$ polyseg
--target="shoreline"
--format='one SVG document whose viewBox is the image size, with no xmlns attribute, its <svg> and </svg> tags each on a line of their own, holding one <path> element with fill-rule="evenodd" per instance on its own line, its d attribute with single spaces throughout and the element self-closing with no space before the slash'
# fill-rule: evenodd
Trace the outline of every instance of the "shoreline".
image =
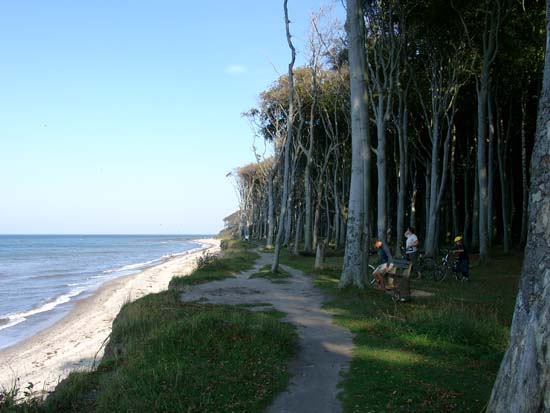
<svg viewBox="0 0 550 413">
<path fill-rule="evenodd" d="M 219 252 L 219 239 L 208 238 L 193 240 L 203 245 L 201 249 L 182 255 L 172 257 L 158 264 L 144 269 L 137 273 L 123 276 L 107 281 L 93 292 L 90 296 L 76 301 L 73 309 L 61 319 L 51 326 L 13 345 L 0 350 L 0 388 L 10 389 L 16 386 L 22 389 L 29 382 L 33 383 L 35 392 L 48 392 L 72 371 L 89 370 L 92 366 L 94 358 L 97 353 L 96 364 L 100 361 L 103 353 L 103 345 L 110 334 L 113 320 L 118 314 L 122 305 L 148 294 L 165 290 L 173 276 L 190 274 L 194 268 L 197 257 L 206 251 Z"/>
</svg>

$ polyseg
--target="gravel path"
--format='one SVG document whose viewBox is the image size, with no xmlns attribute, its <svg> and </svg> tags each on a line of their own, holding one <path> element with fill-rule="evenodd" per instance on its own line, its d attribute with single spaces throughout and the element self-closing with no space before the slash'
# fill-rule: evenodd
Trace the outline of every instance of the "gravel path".
<svg viewBox="0 0 550 413">
<path fill-rule="evenodd" d="M 341 372 L 347 371 L 352 352 L 352 336 L 349 331 L 332 323 L 332 314 L 320 308 L 326 297 L 314 286 L 311 278 L 300 271 L 286 266 L 280 267 L 293 276 L 285 283 L 274 283 L 262 278 L 249 279 L 250 275 L 258 272 L 261 267 L 271 264 L 272 254 L 260 253 L 260 257 L 257 261 L 254 268 L 234 278 L 193 286 L 191 290 L 181 294 L 182 301 L 206 300 L 218 304 L 259 304 L 251 310 L 265 310 L 267 302 L 275 309 L 287 314 L 285 320 L 296 325 L 300 339 L 298 356 L 290 364 L 289 369 L 291 380 L 288 389 L 279 395 L 267 412 L 297 412 L 304 413 L 341 412 L 341 404 L 338 398 L 339 390 L 337 386 L 341 378 Z"/>
</svg>

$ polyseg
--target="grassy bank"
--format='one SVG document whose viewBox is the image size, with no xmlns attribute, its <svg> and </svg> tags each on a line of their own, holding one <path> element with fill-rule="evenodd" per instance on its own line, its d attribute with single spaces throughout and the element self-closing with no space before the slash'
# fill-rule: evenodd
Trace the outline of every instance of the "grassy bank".
<svg viewBox="0 0 550 413">
<path fill-rule="evenodd" d="M 499 256 L 495 254 L 490 266 L 472 269 L 470 283 L 459 283 L 451 278 L 439 283 L 422 280 L 412 280 L 412 288 L 434 293 L 433 297 L 417 298 L 407 303 L 394 304 L 388 295 L 369 289 L 361 292 L 352 290 L 339 291 L 337 287 L 342 261 L 341 257 L 327 257 L 327 269 L 319 272 L 316 278 L 316 284 L 331 294 L 333 299 L 326 303 L 326 308 L 337 313 L 336 322 L 354 332 L 356 347 L 350 369 L 343 381 L 344 412 L 379 412 L 410 411 L 434 412 L 453 411 L 478 412 L 485 406 L 507 343 L 521 263 L 521 256 Z M 282 262 L 310 273 L 313 266 L 314 258 L 284 256 Z"/>
<path fill-rule="evenodd" d="M 145 297 L 124 307 L 113 324 L 113 331 L 103 359 L 94 373 L 72 373 L 46 402 L 45 411 L 59 412 L 78 411 L 116 412 L 131 411 L 173 411 L 208 412 L 231 411 L 255 412 L 268 405 L 276 393 L 286 388 L 288 377 L 285 365 L 294 352 L 295 331 L 290 325 L 279 322 L 277 315 L 272 313 L 253 313 L 236 307 L 180 303 L 178 294 L 173 290 Z"/>
<path fill-rule="evenodd" d="M 294 327 L 279 320 L 283 315 L 274 311 L 250 312 L 243 306 L 226 306 L 197 303 L 181 303 L 178 288 L 229 276 L 252 266 L 256 254 L 250 251 L 249 244 L 229 243 L 222 258 L 208 261 L 190 276 L 177 279 L 169 290 L 158 294 L 151 294 L 124 306 L 113 323 L 113 329 L 102 360 L 94 372 L 72 372 L 43 403 L 35 399 L 15 406 L 6 401 L 0 403 L 0 412 L 164 412 L 172 411 L 195 412 L 219 412 L 224 411 L 257 412 L 268 406 L 276 394 L 287 387 L 289 377 L 286 368 L 296 349 L 297 334 Z"/>
</svg>

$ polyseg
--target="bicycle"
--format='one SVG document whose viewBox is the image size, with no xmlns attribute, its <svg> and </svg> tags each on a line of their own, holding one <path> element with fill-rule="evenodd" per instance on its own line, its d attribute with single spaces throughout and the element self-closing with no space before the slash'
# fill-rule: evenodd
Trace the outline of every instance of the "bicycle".
<svg viewBox="0 0 550 413">
<path fill-rule="evenodd" d="M 376 282 L 376 278 L 373 275 L 373 273 L 376 268 L 376 266 L 370 263 L 370 260 L 371 256 L 376 255 L 376 252 L 370 251 L 369 251 L 367 268 L 367 272 L 366 276 L 368 285 L 373 286 L 375 286 Z"/>
<path fill-rule="evenodd" d="M 451 250 L 446 250 L 445 255 L 441 259 L 441 263 L 437 267 L 434 273 L 434 281 L 443 281 L 446 277 L 450 268 L 454 275 L 454 276 L 457 281 L 463 281 L 464 279 L 463 275 L 460 271 L 455 271 L 454 268 L 456 265 L 456 261 L 451 264 L 450 260 Z"/>
<path fill-rule="evenodd" d="M 426 256 L 424 252 L 418 251 L 417 270 L 422 276 L 424 278 L 435 278 L 435 272 L 437 268 L 437 264 L 434 258 Z"/>
</svg>

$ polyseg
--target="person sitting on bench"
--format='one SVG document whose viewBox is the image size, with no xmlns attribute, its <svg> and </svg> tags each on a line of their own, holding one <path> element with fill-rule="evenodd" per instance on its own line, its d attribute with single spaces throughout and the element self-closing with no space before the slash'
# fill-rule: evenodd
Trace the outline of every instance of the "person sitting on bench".
<svg viewBox="0 0 550 413">
<path fill-rule="evenodd" d="M 377 239 L 372 243 L 373 247 L 377 249 L 378 256 L 379 258 L 378 267 L 374 270 L 373 275 L 376 280 L 379 289 L 386 290 L 385 274 L 390 270 L 391 266 L 390 261 L 393 259 L 390 251 L 386 243 L 379 239 Z"/>
</svg>

